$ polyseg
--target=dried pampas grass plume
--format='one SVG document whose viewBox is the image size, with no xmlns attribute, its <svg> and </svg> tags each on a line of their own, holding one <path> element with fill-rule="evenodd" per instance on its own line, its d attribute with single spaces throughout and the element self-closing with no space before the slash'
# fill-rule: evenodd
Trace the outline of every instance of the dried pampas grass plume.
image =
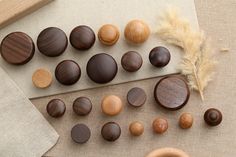
<svg viewBox="0 0 236 157">
<path fill-rule="evenodd" d="M 188 81 L 189 86 L 193 89 L 199 92 L 202 100 L 204 101 L 204 97 L 203 92 L 205 88 L 212 79 L 214 72 L 214 68 L 216 64 L 213 54 L 212 48 L 208 39 L 207 39 L 202 31 L 194 31 L 191 27 L 188 21 L 180 17 L 175 9 L 169 9 L 161 18 L 160 22 L 160 26 L 157 32 L 160 38 L 167 42 L 167 43 L 172 44 L 183 49 L 184 54 L 182 60 L 180 64 L 180 68 L 181 74 L 185 75 Z"/>
</svg>

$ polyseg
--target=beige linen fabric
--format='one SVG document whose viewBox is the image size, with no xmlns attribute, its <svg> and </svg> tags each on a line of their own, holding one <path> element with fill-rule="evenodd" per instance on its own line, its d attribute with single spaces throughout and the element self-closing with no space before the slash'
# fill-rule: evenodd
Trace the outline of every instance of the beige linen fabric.
<svg viewBox="0 0 236 157">
<path fill-rule="evenodd" d="M 205 92 L 205 104 L 202 103 L 198 94 L 194 92 L 191 93 L 189 103 L 181 110 L 174 112 L 167 111 L 157 106 L 153 98 L 153 89 L 155 84 L 158 80 L 157 78 L 118 85 L 102 88 L 71 93 L 55 96 L 33 100 L 34 104 L 53 126 L 58 132 L 61 137 L 57 145 L 46 154 L 46 156 L 61 157 L 69 156 L 72 157 L 78 156 L 95 157 L 118 157 L 122 156 L 137 157 L 142 157 L 155 148 L 166 147 L 166 146 L 179 148 L 185 151 L 192 157 L 234 157 L 236 153 L 235 145 L 236 147 L 236 113 L 235 115 L 236 107 L 236 73 L 235 69 L 236 65 L 236 19 L 234 15 L 236 14 L 236 0 L 195 0 L 200 26 L 208 35 L 212 37 L 215 46 L 219 63 L 214 81 L 210 83 Z M 115 117 L 106 117 L 101 113 L 100 104 L 102 97 L 108 94 L 115 94 L 121 97 L 124 102 L 125 107 L 123 112 L 119 115 Z M 148 97 L 147 102 L 142 108 L 136 109 L 128 106 L 125 99 L 126 95 L 129 89 L 136 86 L 143 88 L 147 93 Z M 100 135 L 100 130 L 103 124 L 109 121 L 115 121 L 119 123 L 122 129 L 122 134 L 119 140 L 113 143 L 105 142 Z M 75 144 L 70 137 L 70 130 L 76 123 L 86 123 L 91 129 L 92 135 L 88 143 L 81 145 Z M 90 97 L 93 103 L 93 109 L 90 115 L 86 117 L 79 117 L 74 114 L 71 106 L 74 99 L 80 96 L 86 96 Z M 52 119 L 46 114 L 45 109 L 47 102 L 53 98 L 60 98 L 64 100 L 67 106 L 67 110 L 63 118 L 57 119 Z M 215 107 L 221 110 L 223 114 L 223 121 L 220 126 L 213 128 L 206 126 L 203 120 L 204 111 L 211 107 Z M 154 135 L 151 128 L 152 120 L 156 117 L 164 117 L 168 119 L 169 123 L 169 128 L 166 134 L 162 135 Z M 183 112 L 189 112 L 193 114 L 194 118 L 194 126 L 189 130 L 181 130 L 178 126 L 178 117 Z M 129 123 L 137 120 L 143 122 L 145 126 L 145 131 L 142 137 L 135 138 L 131 137 L 128 132 L 128 127 Z M 217 51 L 220 47 L 226 47 L 230 48 L 230 52 L 224 53 Z"/>
<path fill-rule="evenodd" d="M 43 155 L 47 151 L 57 142 L 58 135 L 45 119 L 18 87 L 15 84 L 4 71 L 0 67 L 0 79 L 1 77 L 0 86 L 0 96 L 1 94 L 0 103 L 0 157 L 39 157 Z"/>
</svg>

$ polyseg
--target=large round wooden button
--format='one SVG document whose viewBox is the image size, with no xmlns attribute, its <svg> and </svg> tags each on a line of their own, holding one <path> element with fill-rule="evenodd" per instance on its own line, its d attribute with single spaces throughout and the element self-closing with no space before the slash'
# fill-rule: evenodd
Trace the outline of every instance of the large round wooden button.
<svg viewBox="0 0 236 157">
<path fill-rule="evenodd" d="M 113 122 L 109 122 L 105 124 L 104 125 L 102 128 L 101 133 L 103 138 L 108 141 L 112 142 L 116 140 L 120 137 L 121 133 L 121 129 L 119 125 L 117 123 Z"/>
<path fill-rule="evenodd" d="M 91 111 L 92 109 L 92 104 L 90 100 L 91 99 L 89 99 L 86 97 L 80 97 L 76 99 L 73 103 L 73 110 L 77 115 L 82 116 L 88 115 Z"/>
<path fill-rule="evenodd" d="M 175 76 L 169 76 L 162 78 L 156 85 L 154 91 L 154 96 L 157 103 L 163 107 L 170 110 L 176 110 L 181 108 L 187 103 L 189 99 L 190 93 L 187 83 L 182 78 Z"/>
<path fill-rule="evenodd" d="M 144 157 L 189 157 L 189 155 L 188 155 L 183 151 L 179 149 L 174 148 L 170 148 L 166 147 L 168 148 L 162 148 L 154 150 Z"/>
<path fill-rule="evenodd" d="M 102 44 L 110 46 L 115 44 L 118 40 L 120 35 L 118 28 L 116 26 L 109 24 L 105 24 L 107 25 L 104 25 L 99 29 L 98 36 L 99 39 Z"/>
<path fill-rule="evenodd" d="M 130 105 L 134 107 L 139 107 L 143 105 L 146 101 L 146 96 L 147 98 L 145 91 L 143 89 L 136 87 L 134 88 L 133 88 L 128 92 L 127 96 L 127 100 Z"/>
<path fill-rule="evenodd" d="M 38 88 L 46 88 L 50 86 L 52 82 L 52 76 L 50 72 L 48 70 L 44 69 L 38 69 L 33 73 L 32 80 L 33 84 Z"/>
<path fill-rule="evenodd" d="M 143 61 L 141 56 L 138 52 L 132 51 L 130 51 L 126 53 L 122 56 L 121 60 L 121 64 L 124 69 L 129 72 L 133 72 L 138 71 L 141 67 L 143 63 Z"/>
<path fill-rule="evenodd" d="M 211 126 L 215 126 L 219 125 L 222 121 L 222 114 L 219 110 L 214 108 L 211 108 L 207 110 L 204 115 L 204 119 L 207 124 Z"/>
<path fill-rule="evenodd" d="M 117 68 L 118 70 L 117 64 L 113 57 L 109 55 L 104 53 L 99 53 L 101 54 L 97 54 L 90 58 L 90 59 L 87 64 L 86 71 L 87 69 L 87 73 L 90 79 L 97 83 L 101 83 L 102 84 L 107 83 L 113 80 L 117 73 Z"/>
<path fill-rule="evenodd" d="M 96 39 L 95 34 L 91 28 L 87 26 L 83 25 L 79 26 L 78 26 L 73 29 L 70 35 L 70 42 L 73 47 L 79 50 L 87 50 L 91 48 L 94 44 Z"/>
<path fill-rule="evenodd" d="M 110 116 L 114 116 L 118 114 L 122 111 L 123 105 L 122 101 L 121 100 L 118 96 L 112 95 L 108 95 L 110 96 L 105 96 L 107 97 L 103 98 L 101 106 L 102 110 L 103 113 Z"/>
<path fill-rule="evenodd" d="M 34 43 L 32 39 L 26 34 L 22 32 L 14 32 L 9 34 L 2 40 L 0 50 L 2 58 L 7 62 L 11 64 L 18 65 L 20 65 L 25 64 L 31 60 L 34 55 L 35 49 Z"/>
<path fill-rule="evenodd" d="M 51 116 L 55 118 L 57 118 L 63 116 L 66 110 L 66 108 L 65 104 L 62 100 L 58 99 L 52 99 L 47 105 L 47 113 Z"/>
<path fill-rule="evenodd" d="M 51 27 L 44 29 L 39 35 L 37 39 L 37 45 L 40 52 L 45 55 L 51 57 L 59 56 L 60 55 L 66 50 L 68 43 L 67 37 L 65 33 L 61 29 L 54 27 Z"/>
<path fill-rule="evenodd" d="M 77 143 L 81 143 L 79 144 L 86 143 L 88 141 L 91 135 L 91 132 L 89 128 L 84 124 L 78 124 L 74 126 L 71 131 L 71 138 Z"/>
<path fill-rule="evenodd" d="M 74 84 L 79 80 L 81 75 L 81 71 L 79 66 L 75 61 L 69 60 L 65 60 L 61 62 L 57 65 L 57 66 L 55 70 L 55 76 L 56 78 L 61 84 L 66 85 L 70 85 Z"/>
<path fill-rule="evenodd" d="M 168 49 L 164 47 L 156 47 L 152 49 L 149 55 L 149 59 L 152 65 L 153 65 L 160 68 L 166 66 L 169 62 L 171 57 L 170 53 Z"/>
</svg>

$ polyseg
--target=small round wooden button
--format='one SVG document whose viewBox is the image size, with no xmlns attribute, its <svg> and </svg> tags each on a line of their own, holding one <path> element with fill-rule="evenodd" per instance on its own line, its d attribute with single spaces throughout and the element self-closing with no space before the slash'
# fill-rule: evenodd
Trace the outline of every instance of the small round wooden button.
<svg viewBox="0 0 236 157">
<path fill-rule="evenodd" d="M 118 40 L 120 35 L 118 28 L 116 26 L 109 24 L 105 24 L 107 25 L 103 25 L 99 30 L 98 33 L 98 37 L 100 41 L 102 44 L 110 46 L 115 44 Z"/>
<path fill-rule="evenodd" d="M 88 115 L 90 113 L 92 109 L 92 104 L 89 98 L 85 97 L 80 97 L 76 99 L 73 103 L 73 110 L 77 115 L 82 116 Z"/>
<path fill-rule="evenodd" d="M 107 83 L 111 81 L 115 78 L 118 69 L 117 64 L 115 60 L 112 56 L 109 55 L 104 53 L 99 53 L 101 54 L 97 54 L 90 58 L 87 64 L 86 71 L 87 69 L 87 73 L 90 79 L 95 82 L 98 83 L 102 84 Z"/>
<path fill-rule="evenodd" d="M 120 137 L 121 133 L 121 129 L 119 125 L 117 123 L 113 122 L 109 122 L 105 124 L 104 123 L 104 127 L 103 125 L 101 132 L 102 136 L 105 140 L 112 142 L 115 141 Z"/>
<path fill-rule="evenodd" d="M 193 116 L 189 113 L 184 113 L 180 116 L 179 121 L 179 126 L 183 129 L 187 129 L 192 127 L 193 121 Z"/>
<path fill-rule="evenodd" d="M 143 61 L 141 56 L 138 52 L 132 51 L 130 51 L 126 53 L 122 56 L 121 60 L 121 64 L 124 69 L 125 70 L 129 72 L 133 72 L 138 71 L 141 67 L 143 63 Z"/>
<path fill-rule="evenodd" d="M 153 125 L 153 131 L 158 134 L 161 134 L 167 131 L 168 127 L 168 123 L 166 119 L 162 118 L 156 118 L 153 122 L 152 127 Z"/>
<path fill-rule="evenodd" d="M 136 87 L 134 88 L 133 88 L 130 90 L 129 91 L 127 95 L 127 100 L 130 105 L 134 107 L 141 107 L 146 101 L 146 96 L 147 98 L 145 91 L 143 89 Z"/>
<path fill-rule="evenodd" d="M 189 99 L 190 93 L 188 86 L 185 80 L 179 77 L 175 76 L 169 76 L 162 78 L 156 85 L 154 91 L 154 96 L 157 103 L 163 107 L 169 110 L 177 110 L 181 108 L 187 103 Z"/>
<path fill-rule="evenodd" d="M 169 62 L 171 57 L 170 53 L 168 49 L 164 47 L 156 47 L 154 48 L 150 51 L 149 58 L 150 61 L 152 65 L 153 65 L 160 68 L 166 66 Z"/>
<path fill-rule="evenodd" d="M 66 108 L 65 104 L 62 100 L 58 99 L 52 99 L 47 105 L 47 113 L 52 117 L 57 118 L 63 116 L 66 110 Z"/>
<path fill-rule="evenodd" d="M 138 136 L 142 135 L 144 131 L 144 127 L 142 123 L 135 121 L 137 122 L 132 122 L 129 126 L 129 130 L 132 135 L 134 136 Z"/>
<path fill-rule="evenodd" d="M 91 48 L 94 44 L 96 39 L 94 32 L 90 27 L 83 25 L 79 26 L 78 26 L 73 29 L 70 35 L 70 42 L 73 47 L 78 50 L 87 50 Z"/>
<path fill-rule="evenodd" d="M 91 135 L 91 132 L 89 128 L 84 124 L 78 124 L 74 126 L 71 131 L 71 137 L 74 142 L 81 144 L 86 143 L 89 139 Z"/>
<path fill-rule="evenodd" d="M 219 110 L 214 108 L 211 108 L 207 110 L 204 115 L 204 119 L 206 123 L 210 126 L 215 126 L 219 125 L 222 121 L 222 114 Z"/>
<path fill-rule="evenodd" d="M 27 63 L 33 58 L 35 50 L 35 48 L 33 40 L 26 34 L 22 32 L 14 32 L 9 34 L 2 40 L 0 48 L 0 52 L 3 59 L 7 62 L 11 64 L 18 65 L 22 65 Z"/>
<path fill-rule="evenodd" d="M 37 39 L 37 45 L 40 52 L 45 55 L 51 57 L 55 57 L 61 55 L 66 49 L 68 44 L 68 40 L 66 34 L 61 29 L 54 27 L 49 27 L 40 32 L 40 33 Z"/>
<path fill-rule="evenodd" d="M 74 84 L 79 80 L 81 75 L 81 71 L 79 66 L 75 61 L 71 60 L 65 60 L 61 62 L 57 65 L 57 66 L 55 70 L 55 76 L 56 78 L 61 84 L 66 85 L 70 85 Z"/>
<path fill-rule="evenodd" d="M 102 101 L 101 108 L 102 108 L 102 112 L 107 115 L 112 116 L 118 115 L 122 110 L 123 106 L 123 104 L 121 100 L 118 96 L 113 95 L 109 95 L 109 96 L 104 97 Z"/>
<path fill-rule="evenodd" d="M 34 85 L 38 88 L 46 88 L 50 86 L 52 82 L 52 76 L 50 72 L 48 70 L 44 69 L 40 68 L 42 69 L 38 69 L 33 73 L 32 77 L 32 81 Z"/>
</svg>

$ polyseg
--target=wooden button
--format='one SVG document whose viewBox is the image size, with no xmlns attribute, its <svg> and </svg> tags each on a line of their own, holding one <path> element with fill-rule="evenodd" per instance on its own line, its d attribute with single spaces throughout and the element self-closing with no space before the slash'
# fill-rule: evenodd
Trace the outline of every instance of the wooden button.
<svg viewBox="0 0 236 157">
<path fill-rule="evenodd" d="M 89 128 L 84 124 L 78 124 L 74 126 L 71 131 L 71 136 L 72 140 L 76 142 L 77 143 L 81 144 L 86 143 L 89 139 L 91 135 L 91 132 Z"/>
<path fill-rule="evenodd" d="M 180 116 L 179 121 L 179 126 L 183 129 L 187 129 L 192 127 L 193 122 L 193 118 L 191 114 L 189 113 L 184 113 Z"/>
<path fill-rule="evenodd" d="M 33 74 L 32 79 L 33 84 L 38 88 L 46 88 L 50 86 L 52 82 L 52 76 L 50 72 L 48 70 L 44 69 L 40 69 L 36 70 Z"/>
<path fill-rule="evenodd" d="M 117 73 L 118 69 L 117 63 L 113 57 L 109 55 L 104 53 L 100 53 L 95 55 L 90 58 L 87 64 L 86 70 L 88 75 L 91 80 L 97 83 L 103 84 L 112 81 L 115 77 Z"/>
<path fill-rule="evenodd" d="M 80 97 L 76 99 L 73 103 L 73 110 L 77 115 L 82 116 L 88 115 L 91 111 L 92 109 L 92 104 L 90 100 L 91 99 L 89 99 L 86 97 Z"/>
<path fill-rule="evenodd" d="M 121 60 L 121 64 L 124 69 L 125 70 L 129 72 L 133 72 L 138 71 L 141 67 L 143 63 L 142 57 L 141 56 L 138 52 L 132 51 L 128 51 L 130 52 L 126 52 L 122 57 Z"/>
<path fill-rule="evenodd" d="M 66 49 L 68 44 L 68 40 L 66 34 L 61 29 L 54 27 L 51 27 L 44 29 L 39 35 L 37 39 L 37 45 L 40 52 L 45 55 L 51 57 L 55 57 L 61 55 Z"/>
<path fill-rule="evenodd" d="M 121 100 L 118 96 L 112 95 L 108 95 L 110 96 L 106 96 L 102 101 L 101 108 L 102 108 L 102 112 L 107 115 L 112 116 L 114 116 L 118 114 L 122 111 L 123 105 Z"/>
<path fill-rule="evenodd" d="M 170 53 L 168 49 L 164 47 L 157 47 L 153 48 L 150 52 L 149 57 L 150 63 L 156 67 L 160 68 L 166 66 L 169 62 L 171 57 Z"/>
<path fill-rule="evenodd" d="M 185 80 L 179 77 L 175 76 L 169 76 L 162 78 L 156 85 L 154 91 L 154 96 L 157 103 L 163 107 L 169 110 L 177 110 L 181 108 L 187 103 L 189 99 L 190 93 L 188 86 Z"/>
<path fill-rule="evenodd" d="M 0 50 L 2 58 L 7 62 L 11 64 L 18 65 L 20 65 L 25 64 L 31 60 L 34 55 L 35 49 L 34 43 L 32 39 L 26 34 L 22 32 L 14 32 L 9 34 L 2 40 Z"/>
<path fill-rule="evenodd" d="M 47 105 L 47 113 L 52 117 L 57 118 L 63 116 L 66 110 L 66 108 L 65 104 L 62 100 L 58 99 L 52 99 Z"/>
<path fill-rule="evenodd" d="M 145 91 L 143 89 L 136 87 L 134 88 L 133 88 L 128 92 L 127 96 L 127 100 L 130 105 L 134 107 L 139 107 L 143 105 L 144 105 L 144 104 L 146 101 L 146 96 L 147 98 Z"/>
<path fill-rule="evenodd" d="M 166 119 L 162 118 L 156 118 L 153 122 L 153 124 L 152 124 L 154 132 L 158 134 L 162 134 L 167 131 L 168 127 L 168 123 Z"/>
<path fill-rule="evenodd" d="M 211 126 L 215 126 L 219 125 L 222 121 L 222 114 L 219 110 L 214 108 L 211 108 L 207 110 L 204 115 L 204 119 L 207 124 Z"/>
<path fill-rule="evenodd" d="M 129 127 L 129 129 L 130 133 L 134 136 L 138 136 L 142 135 L 144 131 L 144 127 L 142 123 L 135 121 L 137 122 L 132 122 Z"/>
<path fill-rule="evenodd" d="M 102 136 L 105 140 L 112 142 L 115 141 L 120 137 L 121 133 L 121 129 L 119 125 L 117 123 L 113 122 L 109 122 L 105 124 L 104 123 L 104 127 L 103 125 L 101 132 Z"/>
<path fill-rule="evenodd" d="M 90 27 L 83 25 L 79 26 L 78 26 L 73 29 L 70 35 L 70 42 L 73 47 L 78 50 L 87 50 L 91 48 L 94 44 L 96 39 L 95 35 L 93 31 Z"/>
<path fill-rule="evenodd" d="M 98 33 L 98 37 L 101 43 L 103 43 L 105 45 L 109 45 L 109 46 L 113 45 L 118 41 L 120 34 L 118 28 L 116 26 L 109 24 L 105 24 L 107 25 L 104 25 L 100 28 Z"/>
<path fill-rule="evenodd" d="M 162 148 L 154 150 L 144 157 L 188 157 L 190 156 L 183 151 L 179 149 L 174 148 L 170 148 L 166 147 L 168 148 Z"/>
<path fill-rule="evenodd" d="M 57 65 L 57 66 L 55 70 L 55 76 L 56 78 L 61 84 L 66 85 L 72 85 L 76 83 L 80 78 L 81 74 L 81 70 L 80 67 L 75 61 L 71 60 L 65 60 L 61 62 Z"/>
</svg>

